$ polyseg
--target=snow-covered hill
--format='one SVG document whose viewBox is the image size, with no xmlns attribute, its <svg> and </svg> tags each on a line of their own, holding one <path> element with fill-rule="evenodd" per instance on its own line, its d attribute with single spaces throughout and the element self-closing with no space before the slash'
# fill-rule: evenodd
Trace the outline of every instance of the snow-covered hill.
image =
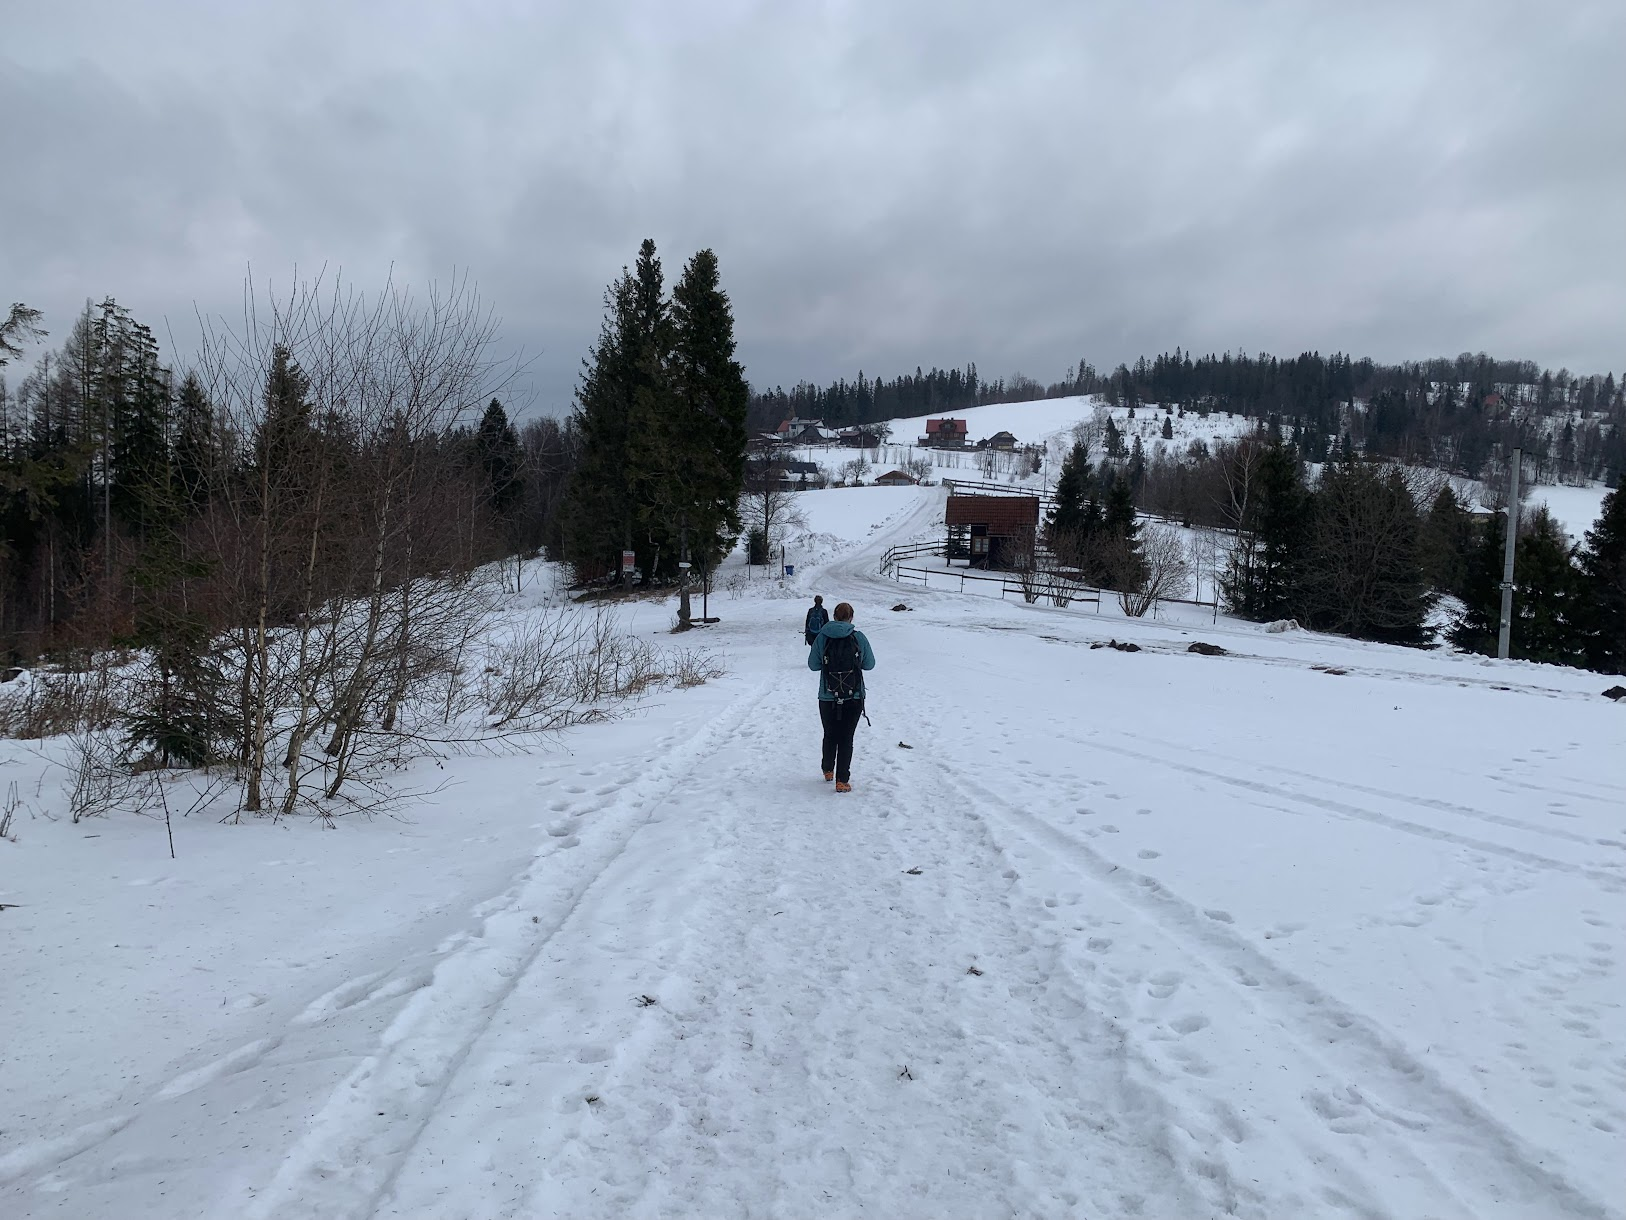
<svg viewBox="0 0 1626 1220">
<path fill-rule="evenodd" d="M 60 776 L 11 742 L 0 759 L 34 810 L 0 846 L 1 1212 L 16 1217 L 1235 1216 L 1619 1217 L 1626 1087 L 1622 957 L 1626 947 L 1626 781 L 1617 765 L 1623 714 L 1579 671 L 1388 648 L 1235 622 L 1157 623 L 893 585 L 874 572 L 885 546 L 937 528 L 942 490 L 854 489 L 803 496 L 807 526 L 795 576 L 720 584 L 703 641 L 727 654 L 728 678 L 650 699 L 634 718 L 577 728 L 542 753 L 419 762 L 404 780 L 448 783 L 400 818 L 313 825 L 179 823 L 171 862 L 160 823 L 120 816 L 74 825 L 61 818 Z M 804 600 L 851 600 L 879 658 L 848 796 L 818 777 L 814 683 L 799 636 Z M 640 604 L 632 627 L 664 630 L 671 605 Z"/>
</svg>

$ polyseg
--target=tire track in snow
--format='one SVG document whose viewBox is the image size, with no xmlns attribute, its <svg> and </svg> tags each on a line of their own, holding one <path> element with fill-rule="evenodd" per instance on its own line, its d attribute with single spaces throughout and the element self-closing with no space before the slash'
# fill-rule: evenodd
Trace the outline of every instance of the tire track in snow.
<svg viewBox="0 0 1626 1220">
<path fill-rule="evenodd" d="M 1122 1033 L 1095 1015 L 1056 957 L 1057 945 L 1012 905 L 999 850 L 956 788 L 911 777 L 900 756 L 866 737 L 858 755 L 858 792 L 837 797 L 815 774 L 816 728 L 805 679 L 796 679 L 710 761 L 700 800 L 639 843 L 643 861 L 626 858 L 575 914 L 479 1055 L 379 1216 L 439 1214 L 448 1208 L 447 1181 L 462 1212 L 479 1215 L 889 1215 L 1208 1215 L 1234 1190 L 1217 1164 L 1191 1169 L 1179 1120 L 1125 1061 Z M 636 1010 L 623 993 L 645 988 L 658 1004 Z"/>
<path fill-rule="evenodd" d="M 1331 812 L 1350 819 L 1369 822 L 1419 837 L 1428 838 L 1504 857 L 1538 870 L 1562 872 L 1588 879 L 1613 892 L 1626 891 L 1626 876 L 1428 825 L 1331 799 L 1293 791 L 1260 781 L 1248 779 L 1097 740 L 1069 736 L 1065 739 L 1081 746 L 1134 759 L 1156 767 L 1180 771 L 1248 791 Z M 1296 812 L 1292 807 L 1268 806 L 1287 812 Z M 1581 843 L 1596 844 L 1595 838 L 1580 838 Z"/>
<path fill-rule="evenodd" d="M 1083 874 L 1122 905 L 1145 914 L 1224 989 L 1258 1015 L 1291 1030 L 1298 1055 L 1312 1063 L 1337 1064 L 1337 1071 L 1305 1071 L 1304 1080 L 1335 1076 L 1352 1083 L 1341 1089 L 1309 1093 L 1310 1109 L 1336 1132 L 1358 1134 L 1363 1110 L 1378 1120 L 1387 1163 L 1417 1166 L 1466 1217 L 1559 1215 L 1609 1220 L 1621 1216 L 1545 1166 L 1554 1158 L 1528 1143 L 1410 1054 L 1392 1033 L 1270 957 L 1155 878 L 1114 863 L 1085 844 L 964 775 L 953 763 L 940 762 L 966 791 L 1002 813 L 1007 829 L 1077 862 Z M 1449 1163 L 1454 1171 L 1443 1178 L 1434 1161 Z M 1461 1190 L 1478 1196 L 1469 1201 L 1456 1197 Z"/>
<path fill-rule="evenodd" d="M 489 904 L 482 934 L 439 961 L 432 984 L 418 991 L 386 1031 L 378 1052 L 364 1060 L 330 1096 L 266 1188 L 234 1203 L 253 1220 L 305 1217 L 338 1220 L 371 1216 L 473 1047 L 500 1007 L 588 893 L 684 779 L 702 765 L 709 747 L 747 722 L 768 691 L 765 686 L 737 699 L 731 709 L 693 737 L 664 751 L 665 763 L 654 776 L 629 784 L 616 800 L 629 808 L 627 824 L 560 893 L 560 878 L 539 859 L 513 889 Z M 549 911 L 545 928 L 532 910 Z M 682 751 L 690 756 L 675 767 L 671 761 Z"/>
<path fill-rule="evenodd" d="M 1422 797 L 1354 782 L 1344 778 L 1335 780 L 1276 764 L 1254 760 L 1250 765 L 1256 770 L 1273 772 L 1325 787 L 1342 789 L 1464 817 L 1537 835 L 1593 846 L 1597 843 L 1596 836 L 1527 822 L 1517 818 L 1488 812 L 1441 798 Z M 1186 743 L 1180 745 L 1143 736 L 1132 740 L 1163 745 L 1172 753 L 1200 754 L 1210 758 L 1226 759 L 1225 755 Z M 1523 785 L 1547 793 L 1553 790 L 1535 785 Z"/>
</svg>

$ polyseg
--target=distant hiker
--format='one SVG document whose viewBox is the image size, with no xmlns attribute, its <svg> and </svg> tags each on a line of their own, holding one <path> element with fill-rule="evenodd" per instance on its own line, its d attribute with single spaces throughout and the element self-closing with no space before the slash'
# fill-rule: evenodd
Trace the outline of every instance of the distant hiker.
<svg viewBox="0 0 1626 1220">
<path fill-rule="evenodd" d="M 812 645 L 816 636 L 829 620 L 829 616 L 824 608 L 822 595 L 815 595 L 814 603 L 807 613 L 804 626 L 804 636 L 805 642 L 808 646 Z"/>
<path fill-rule="evenodd" d="M 835 780 L 835 792 L 851 792 L 850 769 L 855 731 L 859 720 L 864 715 L 865 689 L 863 672 L 875 669 L 875 658 L 867 638 L 852 626 L 853 607 L 843 601 L 835 607 L 834 620 L 821 626 L 810 648 L 808 668 L 821 673 L 818 700 L 823 733 L 821 756 L 821 767 L 825 781 Z"/>
</svg>

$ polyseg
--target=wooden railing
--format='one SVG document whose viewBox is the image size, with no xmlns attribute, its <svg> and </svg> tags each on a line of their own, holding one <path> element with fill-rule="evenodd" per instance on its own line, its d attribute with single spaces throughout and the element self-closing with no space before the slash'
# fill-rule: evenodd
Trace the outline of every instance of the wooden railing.
<svg viewBox="0 0 1626 1220">
<path fill-rule="evenodd" d="M 1002 599 L 1008 594 L 1020 594 L 1025 601 L 1058 605 L 1081 604 L 1094 605 L 1099 613 L 1101 590 L 1083 585 L 1052 572 L 1039 572 L 1026 579 L 1019 573 L 981 573 L 965 570 L 956 571 L 899 564 L 892 568 L 893 578 L 901 582 L 917 582 L 922 588 L 931 587 L 932 577 L 958 581 L 958 591 L 966 592 L 970 581 L 972 591 L 991 591 L 991 586 L 999 585 L 998 596 Z"/>
</svg>

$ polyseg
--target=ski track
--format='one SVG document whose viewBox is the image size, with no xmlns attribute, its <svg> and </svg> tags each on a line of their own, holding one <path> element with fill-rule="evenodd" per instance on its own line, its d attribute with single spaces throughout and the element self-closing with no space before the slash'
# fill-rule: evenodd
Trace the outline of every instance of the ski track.
<svg viewBox="0 0 1626 1220">
<path fill-rule="evenodd" d="M 920 812 L 891 756 L 876 750 L 863 797 L 838 797 L 816 777 L 806 682 L 789 682 L 753 729 L 722 750 L 707 775 L 718 809 L 660 830 L 705 845 L 705 876 L 629 875 L 650 898 L 630 932 L 584 904 L 513 999 L 528 1021 L 496 1021 L 465 1073 L 468 1096 L 452 1096 L 377 1216 L 443 1215 L 449 1180 L 470 1216 L 836 1215 L 1200 1215 L 1238 1191 L 1214 1161 L 1192 1166 L 1178 1117 L 1126 1062 L 1124 1038 L 1058 964 L 1056 944 L 1035 935 L 1000 876 L 997 848 L 959 794 L 945 788 L 940 819 L 877 815 L 878 807 Z M 514 1110 L 495 1116 L 478 1098 L 512 1089 Z M 749 1171 L 763 1211 L 749 1205 L 735 1175 Z M 596 897 L 609 904 L 625 900 L 607 885 Z M 652 870 L 659 845 L 645 844 Z"/>
<path fill-rule="evenodd" d="M 1236 1023 L 1223 1032 L 1233 1054 L 1240 1050 L 1258 1072 L 1261 1051 L 1282 1059 L 1290 1080 L 1325 1082 L 1305 1095 L 1305 1120 L 1374 1145 L 1358 1158 L 1365 1163 L 1411 1168 L 1463 1217 L 1524 1216 L 1608 1217 L 1616 1214 L 1545 1167 L 1557 1159 L 1551 1151 L 1535 1149 L 1409 1054 L 1394 1034 L 1260 951 L 1240 935 L 1151 876 L 1113 863 L 1089 846 L 962 774 L 957 781 L 970 797 L 1000 814 L 1001 832 L 1025 840 L 1031 854 L 1069 859 L 1122 907 L 1147 917 L 1186 966 L 1207 976 L 1207 991 L 1228 994 L 1224 1007 L 1234 1010 L 1239 999 L 1260 1028 L 1245 1031 Z M 1375 1179 L 1359 1195 L 1335 1187 L 1322 1191 L 1322 1202 L 1351 1208 L 1359 1214 L 1412 1214 L 1400 1200 L 1388 1204 L 1379 1197 L 1384 1183 Z M 1150 975 L 1154 990 L 1186 986 L 1188 979 L 1177 971 Z M 1203 1059 L 1181 1057 L 1184 1072 L 1200 1081 L 1207 1071 Z M 1205 1102 L 1219 1113 L 1233 1096 L 1228 1088 Z M 1186 1022 L 1190 1035 L 1209 1027 L 1200 1013 Z M 1287 1200 L 1273 1200 L 1261 1215 L 1284 1215 Z M 958 770 L 952 760 L 936 760 L 947 772 Z"/>
<path fill-rule="evenodd" d="M 737 700 L 730 711 L 683 745 L 694 753 L 683 760 L 670 748 L 649 774 L 620 793 L 603 791 L 594 813 L 618 803 L 628 823 L 600 847 L 596 856 L 566 879 L 553 868 L 534 867 L 512 891 L 483 905 L 487 913 L 482 933 L 444 959 L 435 969 L 433 983 L 419 990 L 387 1030 L 378 1051 L 355 1069 L 313 1118 L 271 1183 L 222 1204 L 255 1219 L 369 1217 L 444 1097 L 477 1039 L 539 956 L 638 833 L 704 759 L 707 748 L 744 724 L 765 692 L 760 689 Z M 579 845 L 574 836 L 549 842 L 542 861 Z"/>
<path fill-rule="evenodd" d="M 1255 803 L 1293 814 L 1299 806 L 1309 806 L 1347 818 L 1369 822 L 1418 837 L 1429 838 L 1478 851 L 1498 855 L 1535 869 L 1561 872 L 1591 880 L 1610 892 L 1626 892 L 1626 874 L 1614 873 L 1598 868 L 1582 865 L 1349 804 L 1252 780 L 1088 738 L 1069 737 L 1075 744 L 1209 779 L 1237 788 L 1287 801 L 1287 806 L 1259 802 Z M 1536 829 L 1518 821 L 1456 807 L 1448 812 L 1535 833 Z M 1597 838 L 1570 835 L 1575 841 L 1597 846 Z"/>
</svg>

